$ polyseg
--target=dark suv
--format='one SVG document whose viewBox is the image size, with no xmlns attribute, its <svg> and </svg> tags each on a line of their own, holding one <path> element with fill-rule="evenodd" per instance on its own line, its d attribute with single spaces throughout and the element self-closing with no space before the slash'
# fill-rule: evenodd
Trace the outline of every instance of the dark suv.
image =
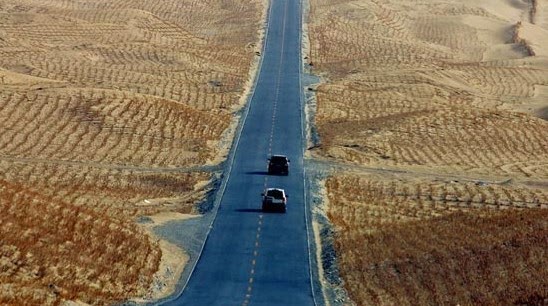
<svg viewBox="0 0 548 306">
<path fill-rule="evenodd" d="M 269 160 L 268 167 L 268 174 L 275 174 L 288 175 L 289 167 L 289 160 L 286 156 L 282 155 L 273 155 L 267 160 Z"/>
<path fill-rule="evenodd" d="M 262 194 L 263 197 L 262 202 L 262 211 L 279 211 L 285 213 L 286 211 L 287 197 L 283 189 L 275 188 L 267 188 Z"/>
</svg>

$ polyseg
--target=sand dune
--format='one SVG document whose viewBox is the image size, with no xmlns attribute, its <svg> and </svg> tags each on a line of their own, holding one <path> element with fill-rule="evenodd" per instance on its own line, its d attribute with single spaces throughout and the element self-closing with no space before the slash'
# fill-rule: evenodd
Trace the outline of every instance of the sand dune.
<svg viewBox="0 0 548 306">
<path fill-rule="evenodd" d="M 240 108 L 250 76 L 265 11 L 265 3 L 252 0 L 204 1 L 168 1 L 134 0 L 98 1 L 36 0 L 0 1 L 0 181 L 17 189 L 17 196 L 11 196 L 11 187 L 0 189 L 1 204 L 8 209 L 31 204 L 20 199 L 41 197 L 40 203 L 63 203 L 66 212 L 59 217 L 52 211 L 46 209 L 37 224 L 21 223 L 19 229 L 32 231 L 45 228 L 50 220 L 69 216 L 79 223 L 78 215 L 70 213 L 82 209 L 97 214 L 109 222 L 119 222 L 133 231 L 127 239 L 143 239 L 144 232 L 132 226 L 135 217 L 169 211 L 193 213 L 195 203 L 204 197 L 211 174 L 199 171 L 200 166 L 222 161 L 228 145 L 235 111 Z M 71 277 L 57 277 L 50 273 L 58 264 L 49 261 L 56 256 L 51 249 L 24 245 L 25 241 L 1 239 L 0 246 L 14 251 L 0 254 L 0 271 L 9 264 L 19 271 L 16 278 L 10 273 L 0 275 L 1 290 L 0 303 L 19 304 L 28 301 L 37 304 L 56 304 L 61 301 L 76 300 L 105 304 L 145 294 L 159 265 L 160 253 L 171 249 L 149 237 L 136 244 L 130 253 L 108 248 L 104 256 L 117 256 L 121 267 L 127 265 L 130 274 L 87 273 L 93 257 L 84 243 L 77 251 L 59 258 L 59 265 L 71 263 Z M 37 267 L 45 272 L 33 277 L 13 256 L 39 252 L 44 259 Z M 15 236 L 9 215 L 1 214 L 0 219 L 0 237 Z M 134 261 L 133 255 L 149 249 L 155 260 Z M 149 269 L 139 279 L 132 274 L 142 269 Z M 105 235 L 119 235 L 118 228 L 110 228 Z M 88 235 L 90 240 L 99 239 L 92 230 Z M 77 285 L 69 283 L 81 279 Z"/>
<path fill-rule="evenodd" d="M 332 178 L 327 181 L 330 202 L 329 217 L 337 228 L 336 245 L 341 252 L 338 259 L 340 268 L 351 296 L 359 305 L 428 304 L 452 304 L 456 301 L 465 304 L 513 304 L 525 303 L 536 304 L 545 299 L 546 279 L 548 273 L 544 251 L 548 245 L 546 238 L 548 209 L 539 209 L 539 203 L 548 208 L 547 192 L 540 190 L 527 190 L 496 186 L 479 186 L 469 183 L 446 183 L 423 181 L 403 184 L 397 180 L 386 180 L 377 177 L 352 175 Z M 516 207 L 532 207 L 515 211 Z"/>
<path fill-rule="evenodd" d="M 312 0 L 309 28 L 311 69 L 325 80 L 315 90 L 317 102 L 315 121 L 321 143 L 310 152 L 316 158 L 363 165 L 385 175 L 375 176 L 365 173 L 334 173 L 326 182 L 329 206 L 325 209 L 335 229 L 335 242 L 343 280 L 350 296 L 358 305 L 535 303 L 546 299 L 546 279 L 548 263 L 539 250 L 546 247 L 546 240 L 532 232 L 507 231 L 503 240 L 520 240 L 520 246 L 510 250 L 500 250 L 493 237 L 500 237 L 495 227 L 518 228 L 521 221 L 535 223 L 542 233 L 546 228 L 546 203 L 548 171 L 548 125 L 546 121 L 548 74 L 546 6 L 545 1 L 439 1 L 377 0 L 333 1 Z M 477 182 L 440 182 L 440 178 L 465 175 Z M 476 230 L 487 240 L 470 239 L 469 244 L 461 244 Z M 537 270 L 538 278 L 519 272 L 521 266 Z M 388 173 L 407 173 L 406 177 L 388 177 Z M 413 172 L 421 173 L 422 180 L 413 178 Z M 505 184 L 484 183 L 484 179 Z M 447 235 L 452 231 L 461 231 L 459 235 Z M 447 245 L 460 245 L 456 250 Z"/>
<path fill-rule="evenodd" d="M 156 270 L 161 253 L 157 245 L 134 224 L 130 224 L 125 219 L 110 215 L 106 212 L 64 202 L 55 198 L 0 179 L 0 206 L 2 210 L 1 228 L 3 233 L 0 248 L 0 264 L 1 268 L 0 301 L 5 305 L 23 305 L 54 304 L 60 300 L 80 300 L 92 304 L 112 302 L 122 299 L 128 295 L 144 294 L 153 274 Z M 126 257 L 131 253 L 131 261 Z"/>
<path fill-rule="evenodd" d="M 416 9 L 408 10 L 405 1 L 386 4 L 364 1 L 357 1 L 329 7 L 333 10 L 311 23 L 312 45 L 311 57 L 317 72 L 325 74 L 330 81 L 318 88 L 318 109 L 317 122 L 324 141 L 323 154 L 355 162 L 394 165 L 418 165 L 451 167 L 450 171 L 498 172 L 513 175 L 546 175 L 547 164 L 546 121 L 516 112 L 525 110 L 534 115 L 546 104 L 536 97 L 548 83 L 546 59 L 542 53 L 546 30 L 525 21 L 508 20 L 527 14 L 510 5 L 498 7 L 495 11 L 479 6 L 461 4 L 451 5 L 440 3 L 414 3 Z M 364 18 L 358 19 L 350 15 L 362 14 Z M 340 52 L 341 45 L 347 52 Z M 478 145 L 485 150 L 477 151 Z"/>
</svg>

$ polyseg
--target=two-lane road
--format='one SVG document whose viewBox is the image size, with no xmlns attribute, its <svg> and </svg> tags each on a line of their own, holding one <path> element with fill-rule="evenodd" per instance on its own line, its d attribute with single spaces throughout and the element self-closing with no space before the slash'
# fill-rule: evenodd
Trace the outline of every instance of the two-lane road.
<svg viewBox="0 0 548 306">
<path fill-rule="evenodd" d="M 309 259 L 308 236 L 304 187 L 302 113 L 300 76 L 301 60 L 301 4 L 299 0 L 272 0 L 271 5 L 263 59 L 254 93 L 250 102 L 249 110 L 234 152 L 233 162 L 218 211 L 201 256 L 182 295 L 164 305 L 314 305 Z M 261 193 L 266 186 L 284 188 L 289 196 L 287 214 L 265 213 L 261 211 Z M 267 157 L 271 154 L 285 154 L 291 159 L 290 174 L 286 176 L 266 176 Z"/>
</svg>

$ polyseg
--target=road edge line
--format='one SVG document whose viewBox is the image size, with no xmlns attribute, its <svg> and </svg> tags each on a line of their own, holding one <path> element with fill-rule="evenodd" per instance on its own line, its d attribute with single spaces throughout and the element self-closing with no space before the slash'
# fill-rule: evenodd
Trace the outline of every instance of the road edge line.
<svg viewBox="0 0 548 306">
<path fill-rule="evenodd" d="M 303 166 L 302 167 L 302 171 L 304 194 L 305 225 L 306 229 L 308 258 L 309 268 L 310 286 L 313 302 L 315 306 L 319 306 L 316 294 L 315 283 L 315 275 L 312 269 L 317 269 L 318 261 L 316 260 L 313 261 L 311 256 L 317 256 L 310 251 L 317 248 L 310 236 L 311 230 L 313 230 L 310 223 L 312 220 L 311 211 L 311 207 L 308 202 L 308 188 L 305 162 L 305 158 L 307 143 L 306 126 L 307 128 L 306 105 L 304 95 L 304 89 L 302 80 L 304 64 L 303 59 L 303 24 L 305 17 L 305 12 L 303 5 L 305 1 L 299 0 L 301 11 L 299 21 L 299 28 L 300 32 L 299 39 L 299 98 L 301 113 L 300 111 L 301 123 L 301 153 Z M 322 291 L 321 284 L 318 280 L 320 286 L 319 290 Z"/>
<path fill-rule="evenodd" d="M 194 272 L 196 267 L 202 256 L 203 251 L 208 240 L 210 232 L 217 217 L 217 213 L 225 193 L 226 187 L 231 175 L 233 163 L 235 158 L 235 154 L 239 145 L 242 131 L 248 116 L 250 107 L 255 94 L 255 90 L 262 70 L 265 50 L 267 45 L 272 7 L 272 0 L 266 0 L 268 3 L 268 10 L 264 25 L 265 29 L 258 68 L 254 76 L 253 84 L 247 99 L 247 102 L 238 124 L 235 140 L 230 150 L 226 171 L 227 175 L 222 178 L 220 188 L 216 193 L 214 207 L 214 215 L 209 225 L 203 242 L 200 248 L 197 259 L 193 264 L 188 276 L 180 290 L 179 294 L 170 298 L 154 304 L 155 305 L 162 305 L 176 300 L 182 296 Z"/>
</svg>

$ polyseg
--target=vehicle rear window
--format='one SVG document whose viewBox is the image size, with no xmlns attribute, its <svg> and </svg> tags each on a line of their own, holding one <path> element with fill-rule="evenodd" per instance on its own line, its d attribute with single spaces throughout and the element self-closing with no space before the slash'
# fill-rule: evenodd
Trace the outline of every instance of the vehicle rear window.
<svg viewBox="0 0 548 306">
<path fill-rule="evenodd" d="M 271 159 L 272 162 L 277 163 L 284 163 L 286 162 L 286 158 L 285 157 L 277 156 L 273 156 Z"/>
<path fill-rule="evenodd" d="M 269 196 L 273 197 L 277 199 L 279 199 L 283 197 L 283 193 L 281 191 L 277 190 L 270 190 L 267 192 L 267 196 Z"/>
</svg>

